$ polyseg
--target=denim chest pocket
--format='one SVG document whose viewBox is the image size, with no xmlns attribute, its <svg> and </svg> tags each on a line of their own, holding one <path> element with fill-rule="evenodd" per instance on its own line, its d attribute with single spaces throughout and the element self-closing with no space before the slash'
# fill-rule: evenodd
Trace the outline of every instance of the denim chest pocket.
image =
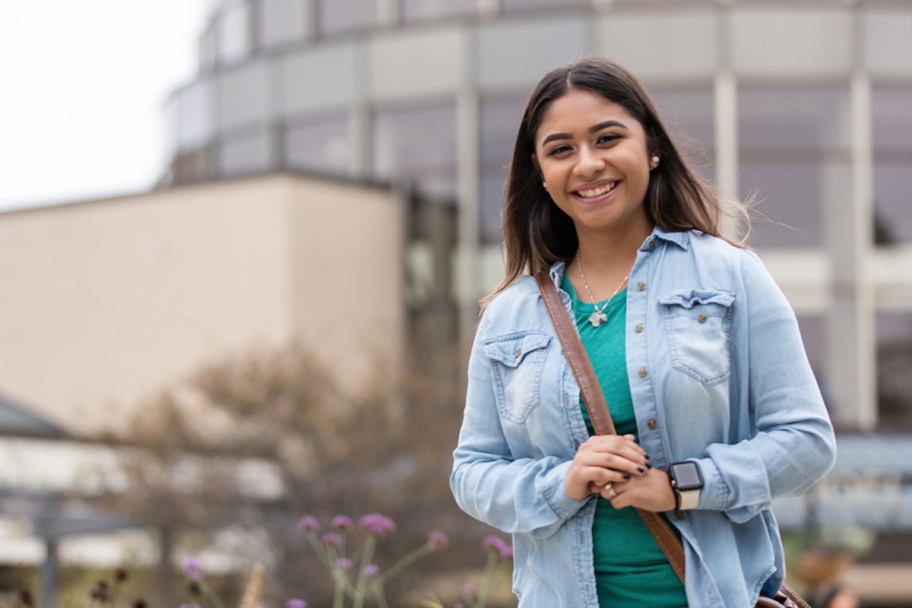
<svg viewBox="0 0 912 608">
<path fill-rule="evenodd" d="M 688 290 L 669 293 L 658 298 L 664 313 L 666 332 L 675 368 L 686 373 L 705 385 L 712 385 L 724 381 L 730 374 L 729 336 L 731 323 L 731 314 L 734 295 L 728 292 L 701 290 Z"/>
<path fill-rule="evenodd" d="M 519 424 L 524 423 L 532 411 L 539 405 L 541 398 L 542 373 L 547 355 L 547 347 L 551 341 L 551 336 L 538 332 L 521 332 L 485 340 L 484 353 L 491 363 L 497 403 L 501 415 L 504 420 Z"/>
</svg>

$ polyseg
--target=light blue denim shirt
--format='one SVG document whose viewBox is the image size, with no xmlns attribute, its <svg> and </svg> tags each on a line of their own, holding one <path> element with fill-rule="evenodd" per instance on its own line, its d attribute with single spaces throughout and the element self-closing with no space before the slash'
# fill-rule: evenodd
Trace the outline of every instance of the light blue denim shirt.
<svg viewBox="0 0 912 608">
<path fill-rule="evenodd" d="M 792 308 L 755 254 L 698 232 L 667 233 L 657 228 L 638 251 L 627 289 L 626 350 L 628 375 L 641 443 L 656 468 L 687 459 L 697 462 L 705 483 L 698 507 L 670 520 L 679 530 L 685 546 L 687 595 L 690 607 L 753 607 L 761 591 L 776 591 L 784 578 L 783 550 L 770 505 L 772 498 L 805 492 L 831 468 L 835 457 L 835 437 L 819 390 L 808 363 Z M 581 413 L 579 388 L 566 361 L 533 277 L 523 276 L 491 302 L 480 320 L 469 363 L 467 401 L 450 483 L 458 503 L 468 514 L 513 536 L 515 559 L 513 583 L 521 608 L 598 608 L 591 531 L 596 502 L 594 496 L 577 502 L 566 495 L 563 483 L 573 456 L 589 435 Z M 560 288 L 564 265 L 558 262 L 549 272 L 569 311 L 570 296 Z"/>
</svg>

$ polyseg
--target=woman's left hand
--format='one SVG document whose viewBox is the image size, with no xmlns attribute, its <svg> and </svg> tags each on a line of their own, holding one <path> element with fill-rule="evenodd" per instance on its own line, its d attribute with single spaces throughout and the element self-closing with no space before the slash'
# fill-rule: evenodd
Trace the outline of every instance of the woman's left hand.
<svg viewBox="0 0 912 608">
<path fill-rule="evenodd" d="M 675 497 L 667 473 L 658 469 L 650 468 L 645 475 L 632 477 L 630 480 L 611 484 L 601 491 L 600 495 L 611 502 L 614 508 L 619 509 L 631 506 L 654 512 L 661 512 L 673 510 L 676 504 Z"/>
</svg>

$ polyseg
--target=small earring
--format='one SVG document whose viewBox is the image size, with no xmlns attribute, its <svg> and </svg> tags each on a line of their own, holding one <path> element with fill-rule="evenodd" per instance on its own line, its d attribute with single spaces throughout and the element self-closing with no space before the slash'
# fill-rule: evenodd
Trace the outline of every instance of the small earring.
<svg viewBox="0 0 912 608">
<path fill-rule="evenodd" d="M 548 188 L 547 184 L 546 182 L 542 182 L 542 185 L 545 190 L 549 189 Z"/>
<path fill-rule="evenodd" d="M 653 157 L 652 155 L 651 161 L 654 165 L 658 165 L 660 161 L 660 157 L 658 155 L 654 155 Z"/>
</svg>

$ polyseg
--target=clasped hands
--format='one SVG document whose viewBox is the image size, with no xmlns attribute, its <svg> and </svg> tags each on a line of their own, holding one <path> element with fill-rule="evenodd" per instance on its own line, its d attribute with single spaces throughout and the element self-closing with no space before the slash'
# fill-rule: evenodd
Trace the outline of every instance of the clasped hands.
<svg viewBox="0 0 912 608">
<path fill-rule="evenodd" d="M 598 435 L 591 437 L 581 445 L 572 461 L 565 480 L 565 491 L 573 500 L 581 500 L 592 494 L 599 494 L 610 502 L 614 508 L 619 509 L 631 506 L 654 512 L 674 510 L 675 498 L 666 472 L 651 467 L 648 456 L 632 435 Z"/>
</svg>

